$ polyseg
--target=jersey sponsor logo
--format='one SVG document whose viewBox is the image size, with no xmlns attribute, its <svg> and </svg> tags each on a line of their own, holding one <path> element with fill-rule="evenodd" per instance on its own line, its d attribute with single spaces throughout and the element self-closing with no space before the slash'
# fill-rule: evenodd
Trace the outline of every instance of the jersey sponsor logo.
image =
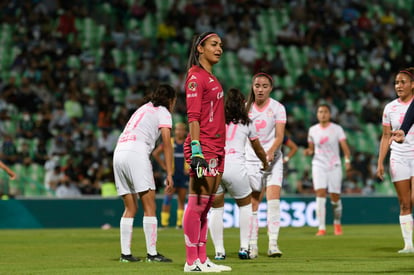
<svg viewBox="0 0 414 275">
<path fill-rule="evenodd" d="M 191 94 L 187 94 L 187 98 L 197 97 L 197 93 L 189 93 Z"/>
<path fill-rule="evenodd" d="M 255 127 L 257 132 L 260 132 L 261 129 L 265 128 L 267 124 L 265 120 L 256 120 L 255 123 Z"/>
<path fill-rule="evenodd" d="M 209 78 L 209 83 L 214 82 L 214 79 L 210 77 Z"/>
<path fill-rule="evenodd" d="M 217 168 L 217 166 L 218 160 L 215 158 L 211 159 L 210 158 L 209 164 L 207 168 L 201 168 L 202 170 L 202 175 L 207 176 L 216 176 L 220 174 L 220 173 Z"/>
<path fill-rule="evenodd" d="M 195 91 L 197 87 L 197 83 L 195 82 L 189 82 L 188 87 L 189 90 L 194 91 Z"/>
<path fill-rule="evenodd" d="M 119 138 L 118 143 L 122 143 L 132 141 L 136 141 L 137 139 L 136 135 L 132 134 L 124 134 Z"/>
<path fill-rule="evenodd" d="M 222 91 L 218 93 L 217 94 L 217 99 L 222 99 L 220 98 L 224 97 L 224 92 Z"/>
<path fill-rule="evenodd" d="M 267 117 L 272 117 L 273 115 L 273 111 L 272 110 L 268 110 L 267 115 Z"/>
<path fill-rule="evenodd" d="M 399 122 L 401 124 L 402 124 L 405 116 L 405 113 L 400 113 Z"/>
<path fill-rule="evenodd" d="M 329 141 L 329 137 L 325 136 L 326 137 L 323 137 L 320 139 L 319 144 L 322 144 L 320 145 L 327 143 Z"/>
<path fill-rule="evenodd" d="M 295 200 L 280 200 L 280 226 L 283 227 L 291 226 L 293 227 L 314 226 L 318 226 L 318 220 L 316 216 L 316 201 L 310 201 L 310 202 Z M 236 203 L 226 201 L 224 205 L 223 222 L 224 228 L 238 227 L 240 218 L 239 214 L 239 208 Z M 258 219 L 258 225 L 262 228 L 266 228 L 268 219 L 267 212 L 267 204 L 264 202 L 260 202 L 257 213 Z"/>
<path fill-rule="evenodd" d="M 194 75 L 192 75 L 189 80 L 193 80 L 198 78 Z"/>
<path fill-rule="evenodd" d="M 213 158 L 214 159 L 210 159 L 209 164 L 209 169 L 212 169 L 217 167 L 217 159 Z"/>
</svg>

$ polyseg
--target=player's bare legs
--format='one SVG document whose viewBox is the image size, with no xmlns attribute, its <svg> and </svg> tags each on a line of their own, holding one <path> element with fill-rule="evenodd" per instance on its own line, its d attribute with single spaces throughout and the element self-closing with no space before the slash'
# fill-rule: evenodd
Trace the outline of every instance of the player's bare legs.
<svg viewBox="0 0 414 275">
<path fill-rule="evenodd" d="M 261 192 L 253 191 L 251 195 L 252 210 L 251 223 L 250 221 L 251 227 L 250 234 L 249 249 L 250 257 L 255 259 L 258 255 L 258 235 L 259 231 L 258 216 L 258 209 L 264 195 L 264 187 Z"/>
</svg>

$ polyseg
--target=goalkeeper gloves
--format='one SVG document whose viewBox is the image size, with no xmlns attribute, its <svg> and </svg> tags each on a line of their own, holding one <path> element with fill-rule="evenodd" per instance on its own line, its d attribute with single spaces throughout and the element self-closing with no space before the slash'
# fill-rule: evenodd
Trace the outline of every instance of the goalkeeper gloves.
<svg viewBox="0 0 414 275">
<path fill-rule="evenodd" d="M 199 141 L 194 139 L 191 143 L 192 156 L 191 157 L 191 165 L 190 163 L 191 168 L 195 173 L 197 177 L 198 178 L 202 178 L 204 169 L 208 167 L 208 163 L 207 162 L 204 158 Z"/>
</svg>

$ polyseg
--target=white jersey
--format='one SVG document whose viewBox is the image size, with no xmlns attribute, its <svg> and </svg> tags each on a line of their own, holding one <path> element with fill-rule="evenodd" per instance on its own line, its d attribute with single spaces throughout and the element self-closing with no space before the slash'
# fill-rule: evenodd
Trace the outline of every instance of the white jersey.
<svg viewBox="0 0 414 275">
<path fill-rule="evenodd" d="M 264 107 L 260 108 L 254 103 L 249 111 L 249 118 L 252 120 L 260 141 L 265 151 L 267 151 L 272 145 L 275 139 L 275 128 L 277 123 L 286 123 L 286 111 L 284 106 L 279 102 L 271 98 L 270 98 L 268 102 Z M 251 145 L 250 144 L 246 146 L 246 157 L 247 161 L 260 162 L 259 158 L 256 155 Z M 275 153 L 281 153 L 281 149 L 279 147 Z"/>
<path fill-rule="evenodd" d="M 135 111 L 129 120 L 120 136 L 119 136 L 115 151 L 130 151 L 141 152 L 143 151 L 136 148 L 144 146 L 148 155 L 151 153 L 155 146 L 155 144 L 160 135 L 160 128 L 172 128 L 172 120 L 171 113 L 163 106 L 154 107 L 152 103 L 148 102 Z"/>
<path fill-rule="evenodd" d="M 386 105 L 383 112 L 382 123 L 385 126 L 390 126 L 392 130 L 399 130 L 404 119 L 405 114 L 411 102 L 411 101 L 406 103 L 402 102 L 398 99 L 396 99 Z M 395 156 L 407 157 L 411 158 L 414 157 L 414 128 L 411 127 L 405 138 L 403 143 L 392 142 L 390 147 L 392 152 Z"/>
<path fill-rule="evenodd" d="M 320 124 L 313 125 L 309 130 L 308 135 L 308 142 L 314 144 L 314 155 L 312 161 L 312 165 L 320 167 L 327 169 L 331 169 L 337 166 L 341 165 L 341 162 L 339 146 L 339 142 L 346 139 L 345 133 L 342 127 L 335 123 L 330 122 L 328 126 L 323 129 Z"/>
<path fill-rule="evenodd" d="M 254 140 L 258 138 L 258 135 L 254 127 L 253 123 L 249 123 L 249 125 L 244 125 L 240 123 L 237 124 L 231 123 L 226 125 L 226 133 L 225 158 L 225 162 L 232 163 L 236 162 L 237 163 L 245 163 L 245 153 L 247 140 Z"/>
</svg>

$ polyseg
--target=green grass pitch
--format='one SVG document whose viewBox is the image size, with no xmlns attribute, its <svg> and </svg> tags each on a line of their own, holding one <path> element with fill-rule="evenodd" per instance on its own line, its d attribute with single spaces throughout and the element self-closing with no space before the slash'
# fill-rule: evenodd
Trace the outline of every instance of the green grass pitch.
<svg viewBox="0 0 414 275">
<path fill-rule="evenodd" d="M 399 225 L 344 225 L 344 235 L 335 237 L 332 233 L 332 226 L 328 226 L 326 237 L 315 237 L 316 228 L 309 227 L 297 228 L 289 227 L 280 229 L 279 245 L 284 254 L 281 258 L 270 258 L 266 256 L 267 244 L 266 228 L 260 228 L 259 245 L 259 258 L 252 260 L 238 260 L 237 253 L 239 246 L 239 229 L 233 228 L 224 230 L 227 260 L 219 262 L 233 267 L 232 274 L 376 274 L 386 273 L 393 274 L 414 274 L 414 254 L 401 255 L 396 252 L 403 247 Z M 184 243 L 182 231 L 173 228 L 158 230 L 158 248 L 159 252 L 173 259 L 173 263 L 118 263 L 120 251 L 119 244 L 119 228 L 113 228 L 108 230 L 96 229 L 54 229 L 32 230 L 0 230 L 0 274 L 154 274 L 183 274 L 185 255 Z M 145 242 L 142 228 L 134 228 L 132 251 L 137 257 L 145 257 Z M 209 235 L 208 250 L 210 259 L 214 259 L 214 251 Z"/>
</svg>

